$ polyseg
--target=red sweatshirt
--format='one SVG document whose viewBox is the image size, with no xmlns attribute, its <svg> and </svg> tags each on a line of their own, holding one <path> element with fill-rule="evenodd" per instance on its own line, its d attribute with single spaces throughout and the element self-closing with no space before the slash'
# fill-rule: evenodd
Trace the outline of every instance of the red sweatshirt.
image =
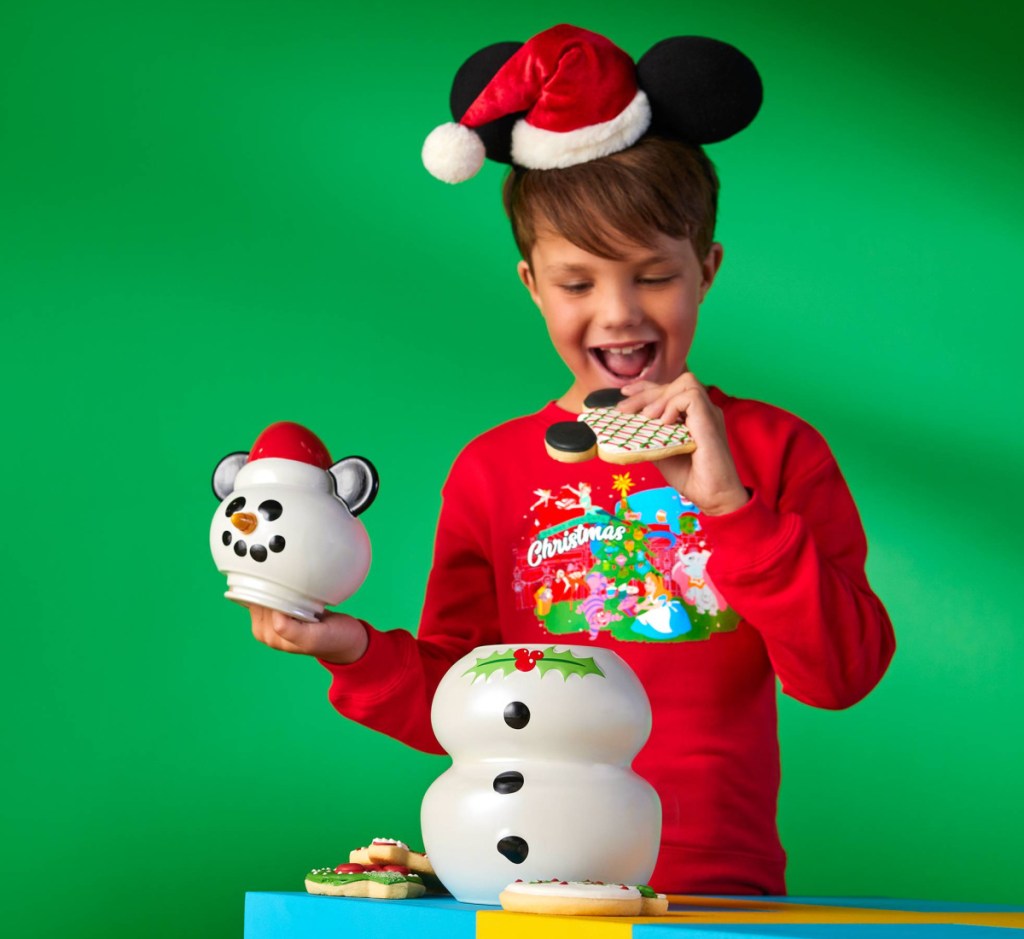
<svg viewBox="0 0 1024 939">
<path fill-rule="evenodd" d="M 576 417 L 552 403 L 538 413 L 505 423 L 471 442 L 457 459 L 444 487 L 435 551 L 419 632 L 373 630 L 366 655 L 353 665 L 332 667 L 331 702 L 342 714 L 427 752 L 441 752 L 428 720 L 433 690 L 451 663 L 481 644 L 546 642 L 605 646 L 615 650 L 637 672 L 651 700 L 654 729 L 632 767 L 658 790 L 663 806 L 662 845 L 651 885 L 662 892 L 784 894 L 785 855 L 775 827 L 779 770 L 775 677 L 790 696 L 820 708 L 847 708 L 868 693 L 884 673 L 895 647 L 891 623 L 865 576 L 866 541 L 856 508 L 828 446 L 813 428 L 787 412 L 759 402 L 731 398 L 712 388 L 710 397 L 724 411 L 729 444 L 742 481 L 754 495 L 744 507 L 725 516 L 707 517 L 667 484 L 653 462 L 618 467 L 597 460 L 568 465 L 549 458 L 543 442 L 547 426 Z"/>
</svg>

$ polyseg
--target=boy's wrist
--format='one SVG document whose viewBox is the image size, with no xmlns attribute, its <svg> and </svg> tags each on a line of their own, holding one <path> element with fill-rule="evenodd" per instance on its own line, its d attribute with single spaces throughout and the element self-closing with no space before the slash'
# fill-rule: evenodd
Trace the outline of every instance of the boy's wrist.
<svg viewBox="0 0 1024 939">
<path fill-rule="evenodd" d="M 703 514 L 709 516 L 716 516 L 725 515 L 738 510 L 748 503 L 752 495 L 749 489 L 743 488 L 730 493 L 711 503 L 699 506 Z"/>
</svg>

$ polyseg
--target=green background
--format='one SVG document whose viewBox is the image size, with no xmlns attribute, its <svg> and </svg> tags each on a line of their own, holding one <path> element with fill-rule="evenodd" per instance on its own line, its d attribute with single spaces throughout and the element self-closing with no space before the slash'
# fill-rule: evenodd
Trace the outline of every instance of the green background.
<svg viewBox="0 0 1024 939">
<path fill-rule="evenodd" d="M 905 2 L 519 2 L 488 12 L 472 3 L 351 5 L 313 0 L 71 4 L 36 0 L 0 12 L 0 393 L 3 401 L 2 536 L 3 932 L 27 936 L 240 935 L 244 890 L 301 889 L 302 874 L 378 834 L 418 841 L 418 801 L 445 764 L 340 719 L 326 704 L 327 676 L 315 662 L 274 653 L 251 640 L 246 613 L 226 601 L 207 549 L 212 465 L 275 419 L 295 419 L 317 429 L 335 455 L 369 455 L 383 478 L 379 500 L 364 518 L 375 545 L 374 569 L 348 608 L 384 627 L 415 628 L 430 557 L 440 486 L 457 449 L 476 432 L 560 394 L 568 380 L 513 269 L 517 258 L 499 207 L 497 166 L 458 188 L 437 183 L 418 164 L 421 138 L 443 118 L 453 69 L 474 49 L 568 20 L 608 34 L 636 57 L 667 35 L 701 33 L 735 42 L 759 64 L 767 89 L 763 113 L 745 134 L 711 149 L 725 182 L 719 232 L 727 262 L 705 308 L 691 365 L 705 381 L 788 407 L 828 436 L 858 500 L 871 543 L 869 574 L 895 620 L 900 650 L 880 689 L 850 712 L 829 713 L 782 701 L 784 777 L 780 814 L 793 893 L 893 895 L 1012 902 L 1022 898 L 1024 646 L 1020 625 L 1021 417 L 1022 95 L 1019 4 Z"/>
</svg>

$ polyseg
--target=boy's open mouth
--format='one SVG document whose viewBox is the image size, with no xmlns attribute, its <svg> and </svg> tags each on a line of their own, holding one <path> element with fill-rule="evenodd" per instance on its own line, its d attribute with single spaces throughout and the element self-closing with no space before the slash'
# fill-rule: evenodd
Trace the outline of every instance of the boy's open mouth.
<svg viewBox="0 0 1024 939">
<path fill-rule="evenodd" d="M 653 360 L 657 350 L 657 344 L 652 342 L 611 347 L 592 347 L 590 351 L 606 371 L 616 378 L 634 380 L 640 377 Z"/>
</svg>

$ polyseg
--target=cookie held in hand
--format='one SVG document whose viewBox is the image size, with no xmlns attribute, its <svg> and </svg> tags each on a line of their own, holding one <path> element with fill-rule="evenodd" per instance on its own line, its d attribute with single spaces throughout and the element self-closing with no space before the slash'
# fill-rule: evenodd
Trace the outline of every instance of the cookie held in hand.
<svg viewBox="0 0 1024 939">
<path fill-rule="evenodd" d="M 617 388 L 610 388 L 591 393 L 584 401 L 584 411 L 576 421 L 559 422 L 550 426 L 545 433 L 545 444 L 550 457 L 561 462 L 582 462 L 597 456 L 607 463 L 626 464 L 658 460 L 695 451 L 696 445 L 686 427 L 680 423 L 668 424 L 637 414 L 627 414 L 617 409 L 616 404 L 625 398 Z"/>
</svg>

